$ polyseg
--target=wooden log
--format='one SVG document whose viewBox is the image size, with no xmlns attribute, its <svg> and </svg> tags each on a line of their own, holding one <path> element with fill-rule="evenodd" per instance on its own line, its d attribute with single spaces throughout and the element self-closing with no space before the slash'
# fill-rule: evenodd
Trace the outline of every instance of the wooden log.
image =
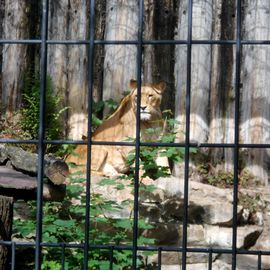
<svg viewBox="0 0 270 270">
<path fill-rule="evenodd" d="M 68 175 L 69 171 L 67 164 L 62 160 L 61 159 L 57 159 L 53 156 L 49 155 L 47 156 L 45 156 L 45 168 L 44 172 L 45 174 L 51 182 L 52 181 L 55 185 L 59 185 L 64 183 Z"/>
<path fill-rule="evenodd" d="M 13 214 L 13 198 L 4 196 L 0 196 L 0 240 L 7 241 L 11 239 L 12 224 Z M 8 255 L 9 251 L 8 246 L 2 245 L 0 247 L 0 270 L 8 269 L 7 268 L 7 263 Z"/>
<path fill-rule="evenodd" d="M 17 170 L 24 172 L 31 175 L 37 175 L 38 169 L 38 154 L 28 152 L 18 147 L 10 146 L 3 146 L 3 144 L 0 148 L 0 164 L 6 164 L 7 162 L 11 164 L 11 166 Z M 45 164 L 44 171 L 45 176 L 52 182 L 57 185 L 63 184 L 68 174 L 68 166 L 63 160 L 56 158 L 52 155 L 46 155 L 44 160 Z"/>
<path fill-rule="evenodd" d="M 37 185 L 37 181 L 36 177 L 33 177 L 11 169 L 4 166 L 0 166 L 0 195 L 9 196 L 15 199 L 32 200 L 36 200 Z M 65 185 L 54 185 L 48 181 L 48 183 L 44 183 L 43 188 L 43 199 L 49 201 L 63 201 L 65 194 Z"/>
</svg>

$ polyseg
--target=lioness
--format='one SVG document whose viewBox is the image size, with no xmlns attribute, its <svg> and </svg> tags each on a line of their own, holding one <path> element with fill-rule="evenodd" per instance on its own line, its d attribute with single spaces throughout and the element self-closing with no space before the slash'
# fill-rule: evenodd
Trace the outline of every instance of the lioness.
<svg viewBox="0 0 270 270">
<path fill-rule="evenodd" d="M 124 141 L 128 138 L 135 138 L 136 134 L 136 119 L 137 97 L 137 82 L 131 79 L 130 83 L 131 93 L 126 96 L 121 102 L 117 110 L 95 130 L 92 136 L 92 141 L 108 141 L 119 142 Z M 152 128 L 162 131 L 163 123 L 160 107 L 161 100 L 166 86 L 164 82 L 161 82 L 157 84 L 148 84 L 142 85 L 141 90 L 140 118 L 141 140 L 144 141 L 154 141 L 159 138 L 160 133 L 151 134 L 146 132 L 146 129 Z M 108 176 L 113 176 L 129 172 L 129 168 L 126 161 L 127 156 L 134 147 L 128 146 L 124 146 L 92 145 L 91 156 L 91 171 Z M 84 165 L 84 171 L 87 158 L 87 145 L 78 145 L 72 154 L 68 156 L 66 162 L 78 165 Z"/>
</svg>

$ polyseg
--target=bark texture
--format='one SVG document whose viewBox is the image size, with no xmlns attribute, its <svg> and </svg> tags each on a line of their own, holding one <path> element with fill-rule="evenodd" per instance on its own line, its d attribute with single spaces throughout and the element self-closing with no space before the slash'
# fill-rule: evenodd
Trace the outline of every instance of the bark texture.
<svg viewBox="0 0 270 270">
<path fill-rule="evenodd" d="M 153 82 L 158 82 L 162 81 L 166 82 L 166 90 L 163 96 L 162 109 L 170 109 L 173 113 L 174 109 L 174 98 L 175 94 L 174 89 L 174 45 L 145 45 L 143 57 L 144 61 L 143 68 L 143 79 L 146 83 Z M 144 1 L 145 7 L 145 21 L 144 38 L 147 40 L 174 40 L 174 31 L 177 21 L 177 1 L 173 0 L 158 1 L 150 0 Z"/>
<path fill-rule="evenodd" d="M 38 175 L 38 155 L 34 153 L 27 152 L 19 147 L 9 146 L 0 145 L 0 165 L 10 164 L 8 165 L 16 170 L 21 171 L 27 174 L 32 175 Z M 68 174 L 68 166 L 64 161 L 54 157 L 53 155 L 46 155 L 44 159 L 44 174 L 54 185 L 59 185 L 64 183 Z"/>
<path fill-rule="evenodd" d="M 270 114 L 269 93 L 270 83 L 269 79 L 270 75 L 270 69 L 269 65 L 270 59 L 270 47 L 261 45 L 248 45 L 243 47 L 242 83 L 243 83 L 241 106 L 241 139 L 243 143 L 270 143 Z M 244 3 L 243 38 L 249 40 L 269 40 L 270 36 L 270 18 L 269 16 L 270 2 L 261 0 L 253 1 L 249 0 Z M 254 148 L 247 151 L 245 156 L 246 168 L 256 176 L 268 183 L 269 173 L 269 153 L 264 149 L 258 149 Z"/>
<path fill-rule="evenodd" d="M 105 48 L 104 71 L 103 88 L 103 100 L 107 100 L 111 98 L 118 101 L 123 97 L 123 92 L 127 91 L 130 79 L 136 79 L 137 75 L 136 59 L 137 55 L 137 47 L 134 45 L 107 45 Z M 115 41 L 118 40 L 137 40 L 138 36 L 138 28 L 139 6 L 137 0 L 123 1 L 111 0 L 113 1 L 107 1 L 106 8 L 106 15 L 105 40 Z"/>
<path fill-rule="evenodd" d="M 66 132 L 71 139 L 80 139 L 82 135 L 87 134 L 87 88 L 88 84 L 87 69 L 87 46 L 83 45 L 51 45 L 48 51 L 49 55 L 48 74 L 53 78 L 56 94 L 61 96 L 64 101 L 63 105 L 69 107 L 67 118 Z M 83 0 L 78 0 L 74 1 L 50 1 L 50 17 L 49 38 L 59 40 L 67 40 L 71 39 L 76 40 L 87 40 L 88 30 L 87 1 Z"/>
<path fill-rule="evenodd" d="M 235 90 L 234 86 L 235 82 L 235 50 L 233 46 L 223 45 L 213 45 L 212 50 L 211 85 L 209 109 L 210 114 L 209 125 L 209 134 L 208 143 L 234 143 L 234 133 L 235 121 L 234 117 L 235 109 Z M 235 39 L 235 4 L 233 1 L 227 2 L 223 0 L 217 0 L 213 6 L 213 39 L 222 40 L 231 40 Z M 214 164 L 219 163 L 220 169 L 227 171 L 232 170 L 233 162 L 233 150 L 226 148 L 216 148 L 211 150 L 211 160 Z"/>
<path fill-rule="evenodd" d="M 27 175 L 4 166 L 0 166 L 0 195 L 8 196 L 13 198 L 17 200 L 23 200 L 27 201 L 30 200 L 37 200 L 37 178 Z M 44 183 L 43 188 L 43 199 L 49 201 L 63 201 L 65 194 L 65 184 L 59 185 L 55 185 L 50 182 Z"/>
<path fill-rule="evenodd" d="M 1 88 L 2 114 L 6 113 L 7 117 L 11 117 L 16 110 L 21 106 L 21 92 L 23 84 L 23 78 L 29 65 L 29 46 L 18 44 L 7 44 L 3 46 L 2 65 L 2 83 Z M 4 5 L 4 18 L 2 18 L 3 22 L 3 39 L 29 39 L 31 36 L 30 29 L 31 31 L 31 18 L 33 9 L 32 8 L 34 4 L 29 1 L 19 1 L 5 0 Z"/>
<path fill-rule="evenodd" d="M 13 198 L 8 197 L 0 195 L 0 240 L 7 241 L 11 239 L 12 226 L 13 212 Z M 0 270 L 3 270 L 8 269 L 8 261 L 7 263 L 8 257 L 8 247 L 1 244 L 0 249 Z"/>
<path fill-rule="evenodd" d="M 88 62 L 88 45 L 50 45 L 48 51 L 49 58 L 48 69 L 49 75 L 53 78 L 56 94 L 62 97 L 64 106 L 69 108 L 63 120 L 66 121 L 65 134 L 72 139 L 81 139 L 82 136 L 87 134 L 87 98 L 89 86 Z M 89 10 L 88 1 L 83 0 L 69 1 L 60 0 L 62 1 L 50 1 L 50 13 L 49 38 L 59 40 L 85 40 L 89 38 Z M 100 46 L 95 48 L 94 71 L 94 91 L 93 95 L 95 100 L 100 100 L 102 91 L 102 68 L 104 57 L 104 47 Z M 95 39 L 103 39 L 104 31 L 104 16 L 105 0 L 98 0 L 96 3 Z"/>
<path fill-rule="evenodd" d="M 0 0 L 0 39 L 3 39 L 3 28 L 4 14 L 5 10 L 4 7 L 5 3 L 4 0 Z M 0 108 L 3 108 L 2 101 L 2 64 L 3 50 L 3 46 L 4 45 L 0 44 Z M 1 115 L 0 113 L 0 117 L 1 119 Z"/>
<path fill-rule="evenodd" d="M 191 69 L 192 77 L 191 81 L 190 114 L 190 140 L 200 142 L 206 142 L 208 137 L 208 107 L 210 88 L 211 55 L 211 45 L 195 45 L 192 47 L 191 64 Z M 187 47 L 182 45 L 176 46 L 175 57 L 176 99 L 176 105 L 175 114 L 177 119 L 180 123 L 180 140 L 184 139 L 186 117 L 185 112 L 187 78 Z M 192 39 L 211 39 L 212 33 L 212 26 L 213 8 L 212 10 L 213 0 L 204 1 L 196 0 L 193 3 L 193 26 L 192 31 L 193 35 Z M 178 31 L 175 39 L 182 40 L 187 40 L 188 23 L 187 1 L 180 2 L 179 12 Z"/>
</svg>

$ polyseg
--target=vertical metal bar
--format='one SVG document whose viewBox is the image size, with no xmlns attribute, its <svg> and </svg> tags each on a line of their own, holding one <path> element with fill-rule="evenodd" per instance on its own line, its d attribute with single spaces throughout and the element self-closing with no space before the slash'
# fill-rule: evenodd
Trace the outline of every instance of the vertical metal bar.
<svg viewBox="0 0 270 270">
<path fill-rule="evenodd" d="M 185 155 L 184 162 L 185 160 L 184 175 L 184 189 L 183 222 L 183 230 L 182 249 L 183 247 L 182 256 L 182 269 L 185 270 L 187 261 L 187 237 L 188 215 L 188 207 L 189 175 L 189 161 L 190 139 L 190 115 L 191 93 L 191 68 L 192 46 L 192 11 L 193 1 L 189 0 L 188 5 L 188 25 L 187 48 L 187 71 L 186 100 L 186 106 L 185 110 L 186 114 L 185 140 Z"/>
<path fill-rule="evenodd" d="M 42 0 L 42 15 L 41 38 L 41 50 L 40 73 L 40 96 L 39 119 L 39 123 L 38 146 L 38 160 L 37 193 L 37 202 L 36 225 L 36 242 L 35 249 L 36 247 L 35 256 L 35 269 L 37 270 L 41 268 L 42 259 L 41 254 L 42 231 L 43 205 L 43 182 L 44 162 L 44 158 L 45 146 L 44 142 L 45 132 L 44 124 L 45 108 L 46 88 L 47 66 L 47 43 L 46 45 L 48 30 L 48 0 Z"/>
<path fill-rule="evenodd" d="M 261 270 L 261 255 L 262 257 L 261 250 L 258 255 L 258 268 L 257 266 L 258 270 Z"/>
<path fill-rule="evenodd" d="M 62 243 L 61 248 L 61 269 L 64 270 L 65 268 L 65 243 Z"/>
<path fill-rule="evenodd" d="M 158 270 L 161 270 L 162 264 L 162 247 L 159 247 L 158 250 Z"/>
<path fill-rule="evenodd" d="M 132 265 L 133 269 L 137 269 L 137 262 L 138 230 L 138 208 L 139 186 L 139 177 L 140 155 L 140 115 L 141 93 L 141 76 L 142 54 L 143 28 L 144 4 L 144 0 L 139 0 L 139 17 L 138 34 L 137 57 L 137 93 L 136 128 L 136 136 L 135 162 L 134 197 L 134 204 L 133 227 L 133 242 Z"/>
<path fill-rule="evenodd" d="M 110 268 L 108 269 L 113 270 L 113 260 L 114 254 L 113 256 L 114 250 L 114 246 L 111 246 L 110 249 Z"/>
<path fill-rule="evenodd" d="M 11 270 L 15 270 L 16 268 L 16 264 L 15 266 L 16 260 L 15 262 L 16 254 L 16 243 L 14 242 L 12 242 L 11 249 L 12 254 L 11 257 Z"/>
<path fill-rule="evenodd" d="M 89 248 L 90 232 L 90 205 L 91 195 L 90 191 L 91 179 L 91 152 L 92 140 L 91 136 L 92 124 L 92 107 L 93 87 L 94 73 L 93 75 L 94 69 L 94 49 L 95 27 L 94 21 L 95 19 L 95 0 L 89 0 L 90 8 L 90 32 L 88 52 L 88 70 L 89 74 L 88 95 L 88 131 L 87 146 L 87 150 L 86 185 L 86 200 L 85 221 L 84 254 L 83 269 L 86 270 L 88 269 Z"/>
<path fill-rule="evenodd" d="M 240 84 L 241 62 L 241 0 L 237 0 L 237 12 L 236 47 L 236 68 L 235 73 L 236 71 L 235 84 L 235 112 L 234 117 L 235 117 L 234 140 L 234 174 L 233 197 L 233 218 L 232 239 L 232 269 L 236 269 L 237 261 L 237 212 L 238 190 L 238 172 L 239 150 L 239 118 L 240 96 Z"/>
<path fill-rule="evenodd" d="M 208 266 L 208 270 L 212 270 L 212 261 L 213 260 L 212 256 L 213 258 L 212 253 L 212 249 L 209 250 Z"/>
</svg>

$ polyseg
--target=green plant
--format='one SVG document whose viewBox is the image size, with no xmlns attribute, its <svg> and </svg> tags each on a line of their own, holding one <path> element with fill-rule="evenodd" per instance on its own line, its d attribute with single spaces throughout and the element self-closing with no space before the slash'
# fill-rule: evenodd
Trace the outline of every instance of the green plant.
<svg viewBox="0 0 270 270">
<path fill-rule="evenodd" d="M 92 120 L 93 130 L 97 127 L 102 124 L 103 120 L 102 119 L 103 111 L 105 107 L 109 109 L 112 112 L 117 108 L 118 104 L 117 102 L 112 99 L 108 99 L 110 100 L 103 101 L 99 100 L 101 101 L 93 102 Z"/>
<path fill-rule="evenodd" d="M 182 162 L 186 150 L 182 147 L 166 146 L 158 146 L 160 147 L 152 146 L 140 146 L 140 165 L 144 173 L 143 172 L 142 178 L 147 177 L 154 179 L 156 179 L 160 177 L 164 177 L 170 175 L 170 168 L 165 166 L 160 166 L 156 163 L 157 157 L 167 157 L 170 162 L 170 164 Z M 175 142 L 176 136 L 176 131 L 178 123 L 175 119 L 168 118 L 166 121 L 166 131 L 162 135 L 156 142 L 163 143 L 171 143 Z M 132 171 L 132 175 L 134 174 L 135 150 L 130 152 L 127 158 L 127 164 L 131 167 Z M 149 135 L 153 134 L 157 134 L 161 133 L 160 128 L 149 128 L 145 130 L 145 133 Z M 190 153 L 195 153 L 198 151 L 194 148 L 190 148 Z M 135 139 L 129 138 L 130 141 Z"/>
<path fill-rule="evenodd" d="M 247 209 L 251 212 L 250 213 L 262 212 L 265 210 L 266 206 L 266 204 L 262 197 L 262 195 L 258 193 L 254 195 L 251 196 L 251 195 L 240 192 L 238 198 L 238 203 L 246 209 Z"/>
<path fill-rule="evenodd" d="M 43 241 L 51 243 L 83 243 L 85 234 L 84 225 L 86 197 L 84 188 L 85 178 L 79 171 L 70 177 L 70 183 L 67 187 L 66 199 L 62 202 L 44 202 L 43 209 Z M 98 193 L 92 192 L 91 196 L 90 219 L 90 244 L 103 245 L 132 245 L 132 235 L 133 217 L 119 218 L 115 217 L 119 211 L 126 207 L 132 208 L 133 200 L 114 201 L 106 199 L 102 194 Z M 31 240 L 35 239 L 35 203 L 28 203 L 33 212 L 33 218 L 25 220 L 18 218 L 14 220 L 14 237 L 23 239 Z M 89 269 L 108 269 L 110 260 L 110 250 L 100 249 L 90 249 L 89 258 Z M 61 259 L 61 249 L 43 247 L 43 260 L 42 269 L 55 270 L 59 270 Z M 83 250 L 66 248 L 65 255 L 66 269 L 82 269 Z M 128 251 L 120 251 L 114 250 L 113 255 L 114 269 L 129 269 L 132 261 L 132 252 Z M 115 179 L 103 178 L 98 185 L 102 186 L 111 186 L 118 190 L 124 189 L 127 185 L 127 178 L 123 177 Z M 149 244 L 153 244 L 154 240 L 140 236 L 138 240 L 139 245 Z M 153 227 L 142 220 L 139 220 L 139 229 L 144 230 Z M 142 260 L 138 260 L 138 265 L 142 265 Z"/>
<path fill-rule="evenodd" d="M 39 123 L 40 92 L 40 78 L 38 73 L 34 75 L 26 75 L 24 81 L 23 91 L 22 98 L 23 107 L 21 110 L 22 117 L 21 122 L 21 126 L 24 132 L 25 137 L 31 139 L 36 139 L 38 135 Z M 68 108 L 66 107 L 59 109 L 61 101 L 61 97 L 55 94 L 53 87 L 52 79 L 48 75 L 46 82 L 45 112 L 44 122 L 45 132 L 46 139 L 51 140 L 60 138 L 62 134 L 62 127 L 60 121 L 60 117 Z"/>
</svg>

